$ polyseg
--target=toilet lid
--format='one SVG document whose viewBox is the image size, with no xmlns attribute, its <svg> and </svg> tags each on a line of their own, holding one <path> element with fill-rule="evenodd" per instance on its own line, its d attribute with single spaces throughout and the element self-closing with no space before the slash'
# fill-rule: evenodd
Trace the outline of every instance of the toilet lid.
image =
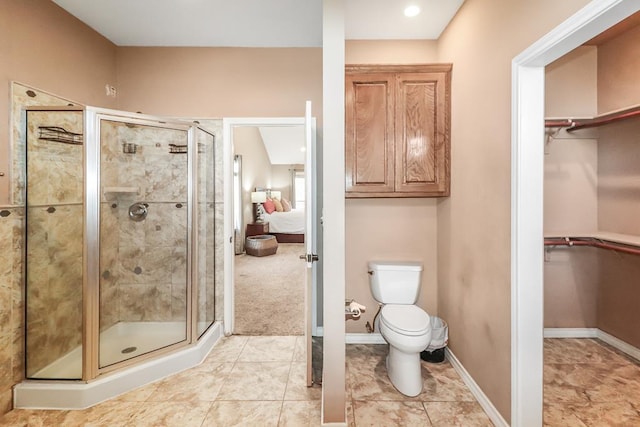
<svg viewBox="0 0 640 427">
<path fill-rule="evenodd" d="M 421 335 L 425 333 L 431 328 L 429 315 L 422 309 L 414 305 L 388 304 L 383 306 L 381 313 L 381 320 L 389 328 L 399 333 L 407 335 Z"/>
</svg>

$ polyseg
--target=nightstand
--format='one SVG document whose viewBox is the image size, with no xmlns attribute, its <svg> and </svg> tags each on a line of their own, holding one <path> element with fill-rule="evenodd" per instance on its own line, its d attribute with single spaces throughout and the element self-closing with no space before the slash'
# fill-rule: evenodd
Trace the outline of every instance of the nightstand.
<svg viewBox="0 0 640 427">
<path fill-rule="evenodd" d="M 269 232 L 269 222 L 264 222 L 262 223 L 250 223 L 246 225 L 246 230 L 245 237 L 250 237 L 252 236 L 268 234 Z"/>
</svg>

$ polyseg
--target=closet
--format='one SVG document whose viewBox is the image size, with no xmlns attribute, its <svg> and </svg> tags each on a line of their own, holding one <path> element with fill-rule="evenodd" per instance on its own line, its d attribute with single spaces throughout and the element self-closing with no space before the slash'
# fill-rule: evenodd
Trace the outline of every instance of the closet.
<svg viewBox="0 0 640 427">
<path fill-rule="evenodd" d="M 640 97 L 639 81 L 640 71 L 640 26 L 626 31 L 597 45 L 583 46 L 550 66 L 547 71 L 547 108 L 545 152 L 545 328 L 585 328 L 596 329 L 615 337 L 636 348 L 640 347 L 640 286 L 640 244 Z"/>
<path fill-rule="evenodd" d="M 589 425 L 610 425 L 615 415 L 618 425 L 639 425 L 640 415 L 632 408 L 636 397 L 628 391 L 640 387 L 640 365 L 632 359 L 640 359 L 640 213 L 640 26 L 627 27 L 622 30 L 616 30 L 580 47 L 546 67 L 544 206 L 544 317 L 545 337 L 562 339 L 546 339 L 544 380 L 545 422 L 553 425 L 554 416 L 561 413 Z"/>
</svg>

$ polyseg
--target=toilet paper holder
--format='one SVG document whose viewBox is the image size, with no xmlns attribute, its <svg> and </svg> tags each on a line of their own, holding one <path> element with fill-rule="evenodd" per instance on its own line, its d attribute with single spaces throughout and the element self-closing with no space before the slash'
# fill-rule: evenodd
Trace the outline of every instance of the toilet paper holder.
<svg viewBox="0 0 640 427">
<path fill-rule="evenodd" d="M 356 302 L 356 301 L 352 299 L 350 300 L 345 300 L 345 315 L 350 316 L 354 319 L 360 318 L 362 312 L 366 311 L 366 306 L 363 305 Z"/>
</svg>

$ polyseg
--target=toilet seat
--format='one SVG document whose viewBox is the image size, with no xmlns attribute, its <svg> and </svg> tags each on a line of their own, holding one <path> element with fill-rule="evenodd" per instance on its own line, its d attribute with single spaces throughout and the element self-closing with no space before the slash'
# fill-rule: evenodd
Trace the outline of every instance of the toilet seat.
<svg viewBox="0 0 640 427">
<path fill-rule="evenodd" d="M 402 335 L 413 336 L 418 336 L 423 335 L 431 329 L 430 317 L 425 311 L 415 305 L 395 304 L 388 304 L 383 306 L 380 315 L 380 320 L 391 330 Z"/>
</svg>

